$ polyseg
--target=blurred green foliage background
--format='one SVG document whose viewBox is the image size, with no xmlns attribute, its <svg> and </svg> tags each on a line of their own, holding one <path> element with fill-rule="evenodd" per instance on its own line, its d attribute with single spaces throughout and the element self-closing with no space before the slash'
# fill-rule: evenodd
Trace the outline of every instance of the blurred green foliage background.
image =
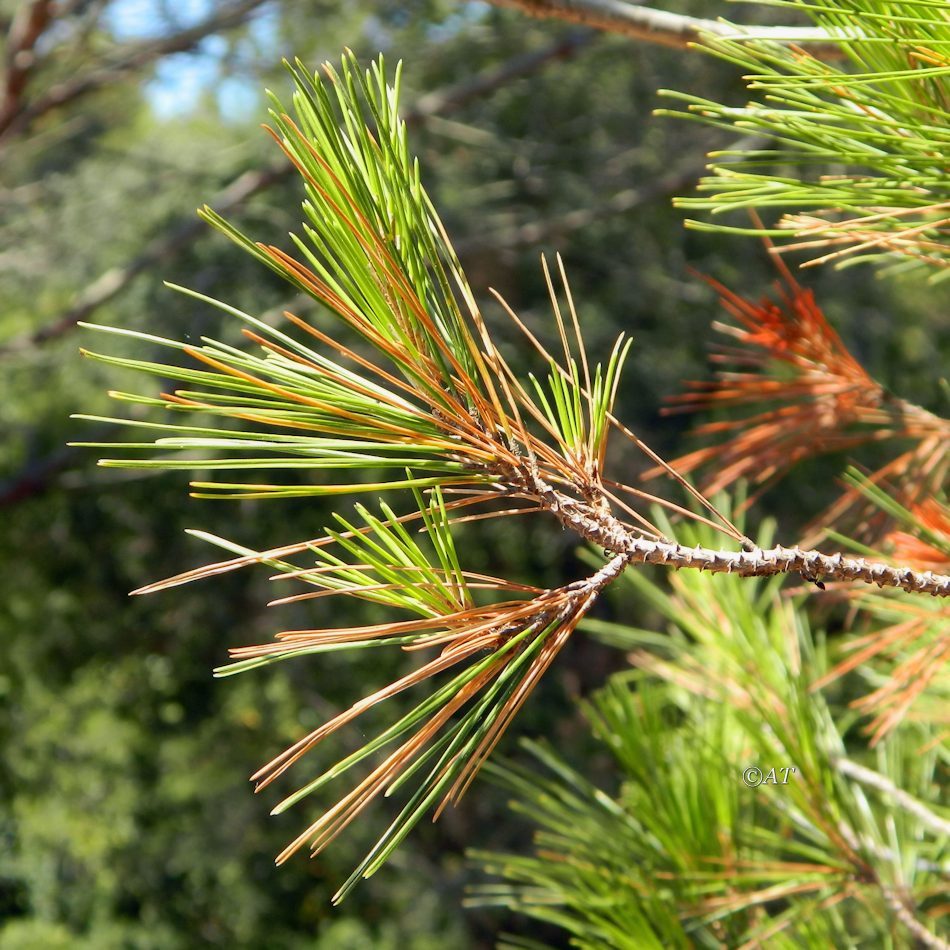
<svg viewBox="0 0 950 950">
<path fill-rule="evenodd" d="M 69 413 L 112 413 L 105 390 L 128 388 L 121 374 L 80 359 L 77 348 L 90 342 L 73 320 L 91 299 L 87 320 L 175 337 L 221 332 L 218 313 L 163 288 L 164 278 L 258 313 L 287 304 L 290 292 L 222 238 L 194 222 L 193 208 L 280 158 L 258 124 L 266 118 L 263 87 L 288 92 L 280 58 L 297 56 L 313 68 L 343 48 L 405 60 L 406 105 L 426 113 L 427 98 L 447 91 L 449 105 L 414 122 L 410 135 L 427 184 L 513 364 L 520 344 L 486 291 L 493 286 L 547 339 L 552 331 L 538 258 L 543 250 L 564 254 L 592 354 L 606 353 L 621 328 L 636 339 L 619 400 L 619 415 L 667 457 L 688 446 L 686 419 L 659 419 L 661 399 L 703 372 L 716 296 L 689 267 L 755 298 L 766 292 L 775 272 L 755 243 L 686 231 L 669 201 L 700 176 L 705 152 L 729 140 L 688 123 L 650 117 L 663 86 L 743 101 L 741 78 L 713 59 L 539 21 L 482 3 L 289 0 L 253 4 L 236 26 L 210 33 L 191 48 L 118 70 L 122 52 L 168 37 L 236 5 L 225 1 L 106 0 L 66 4 L 42 39 L 23 96 L 28 103 L 98 69 L 103 81 L 0 138 L 0 716 L 0 948 L 232 946 L 424 949 L 491 946 L 495 933 L 529 926 L 499 914 L 461 908 L 474 872 L 464 859 L 465 847 L 518 849 L 528 834 L 484 781 L 436 825 L 414 835 L 390 865 L 335 911 L 328 899 L 375 831 L 357 826 L 320 858 L 275 870 L 271 858 L 306 820 L 301 812 L 268 818 L 275 796 L 254 798 L 245 777 L 301 733 L 389 679 L 405 658 L 356 653 L 216 682 L 210 675 L 232 645 L 264 641 L 280 626 L 364 622 L 351 605 L 263 608 L 272 594 L 262 569 L 130 601 L 129 590 L 215 556 L 183 530 L 196 526 L 256 547 L 316 536 L 329 515 L 311 502 L 231 503 L 190 500 L 185 477 L 97 470 L 93 451 L 66 449 L 66 442 L 104 436 Z M 874 277 L 860 269 L 811 271 L 805 278 L 850 347 L 871 373 L 901 395 L 940 411 L 935 379 L 948 352 L 947 292 Z M 592 745 L 573 703 L 625 662 L 622 655 L 577 637 L 513 730 L 547 736 L 590 774 L 605 764 L 585 759 Z M 552 526 L 519 520 L 463 532 L 467 567 L 552 585 L 579 571 L 574 542 Z M 756 516 L 777 516 L 788 540 L 833 492 L 840 459 L 815 463 L 764 500 Z M 285 174 L 229 213 L 245 232 L 278 244 L 297 223 L 301 189 Z M 727 3 L 668 2 L 667 9 L 711 15 L 732 12 Z M 19 8 L 39 5 L 3 2 L 0 25 L 10 35 Z M 648 626 L 650 614 L 634 601 L 622 607 Z M 638 461 L 620 456 L 613 463 L 632 470 Z M 347 748 L 347 732 L 328 740 Z"/>
</svg>

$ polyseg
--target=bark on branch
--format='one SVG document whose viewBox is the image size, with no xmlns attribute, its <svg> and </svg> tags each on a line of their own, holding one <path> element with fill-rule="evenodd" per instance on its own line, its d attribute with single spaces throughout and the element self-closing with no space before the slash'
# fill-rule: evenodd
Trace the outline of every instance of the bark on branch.
<svg viewBox="0 0 950 950">
<path fill-rule="evenodd" d="M 738 27 L 715 20 L 702 19 L 641 6 L 621 0 L 490 0 L 495 6 L 518 9 L 534 17 L 556 19 L 668 47 L 684 49 L 701 40 L 705 33 L 732 39 L 761 40 L 807 46 L 809 53 L 818 58 L 826 59 L 841 58 L 843 54 L 840 46 L 821 28 L 769 26 Z"/>
<path fill-rule="evenodd" d="M 690 568 L 713 573 L 732 573 L 747 577 L 799 574 L 806 580 L 818 583 L 825 581 L 859 582 L 941 597 L 950 597 L 950 576 L 841 555 L 825 555 L 816 551 L 793 547 L 731 551 L 686 546 L 668 541 L 647 539 L 630 530 L 610 514 L 561 493 L 547 485 L 535 476 L 528 475 L 529 492 L 539 498 L 543 506 L 552 512 L 564 526 L 614 555 L 624 554 L 630 562 L 657 564 L 675 568 Z"/>
<path fill-rule="evenodd" d="M 0 133 L 7 127 L 20 110 L 20 103 L 31 72 L 36 64 L 36 44 L 52 19 L 54 6 L 51 0 L 35 0 L 20 6 L 15 13 L 8 32 L 2 84 L 2 100 L 0 104 Z"/>
<path fill-rule="evenodd" d="M 266 0 L 239 0 L 223 9 L 218 10 L 197 24 L 160 39 L 133 43 L 113 50 L 97 65 L 54 86 L 31 102 L 21 103 L 21 95 L 26 79 L 25 75 L 14 83 L 15 96 L 0 110 L 0 144 L 23 132 L 39 117 L 95 90 L 115 82 L 128 73 L 139 70 L 164 56 L 193 49 L 207 36 L 239 25 Z M 31 30 L 25 31 L 34 44 L 49 23 L 48 4 L 35 3 L 38 13 L 30 20 Z M 7 88 L 11 82 L 8 66 Z M 36 66 L 31 56 L 29 68 Z M 10 32 L 16 29 L 16 21 Z"/>
</svg>

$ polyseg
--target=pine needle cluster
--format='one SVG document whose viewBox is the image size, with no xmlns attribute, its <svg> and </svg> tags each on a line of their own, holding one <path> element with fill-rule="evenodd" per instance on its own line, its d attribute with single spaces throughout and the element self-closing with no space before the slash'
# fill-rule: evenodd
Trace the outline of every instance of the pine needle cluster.
<svg viewBox="0 0 950 950">
<path fill-rule="evenodd" d="M 102 459 L 106 467 L 311 473 L 310 481 L 194 481 L 195 497 L 238 499 L 309 497 L 402 490 L 416 501 L 410 514 L 399 515 L 382 500 L 376 512 L 362 504 L 323 535 L 260 553 L 203 532 L 193 533 L 237 556 L 137 590 L 147 593 L 260 562 L 309 589 L 274 602 L 347 595 L 380 604 L 409 617 L 367 627 L 283 631 L 272 644 L 239 648 L 220 676 L 325 651 L 393 646 L 436 654 L 403 679 L 373 694 L 297 743 L 253 776 L 263 789 L 341 725 L 402 690 L 428 683 L 431 693 L 398 722 L 276 806 L 280 812 L 389 745 L 388 756 L 280 854 L 280 862 L 308 842 L 316 854 L 378 795 L 416 784 L 404 809 L 337 896 L 377 869 L 425 812 L 456 801 L 599 593 L 633 559 L 654 552 L 658 541 L 673 545 L 673 557 L 691 557 L 620 496 L 661 502 L 657 497 L 603 478 L 607 439 L 617 424 L 610 414 L 629 341 L 620 336 L 605 366 L 589 362 L 563 265 L 557 262 L 569 315 L 563 315 L 553 277 L 544 264 L 564 357 L 557 361 L 509 309 L 510 317 L 550 367 L 546 378 L 519 378 L 495 347 L 440 221 L 424 190 L 398 114 L 399 72 L 389 86 L 382 59 L 365 73 L 348 54 L 339 69 L 312 75 L 300 64 L 289 68 L 297 86 L 291 115 L 274 99 L 272 135 L 301 174 L 306 194 L 302 235 L 292 235 L 294 253 L 250 240 L 207 207 L 201 214 L 250 254 L 335 315 L 338 333 L 288 312 L 285 327 L 272 325 L 224 303 L 178 288 L 242 322 L 250 350 L 207 339 L 196 345 L 114 328 L 96 328 L 172 351 L 189 362 L 132 359 L 88 352 L 97 361 L 179 381 L 182 387 L 159 396 L 114 392 L 114 398 L 182 420 L 133 422 L 157 434 L 152 442 L 121 442 L 122 450 L 146 450 L 146 458 Z M 610 557 L 590 576 L 558 589 L 542 590 L 463 570 L 450 529 L 455 520 L 547 511 L 588 539 L 601 540 Z M 724 533 L 739 539 L 738 531 L 705 502 Z M 381 472 L 380 480 L 359 480 L 367 472 Z M 342 474 L 343 482 L 326 483 L 329 473 Z M 82 416 L 127 425 L 131 420 Z"/>
<path fill-rule="evenodd" d="M 151 440 L 87 445 L 122 449 L 105 466 L 221 472 L 223 478 L 192 482 L 194 496 L 221 500 L 371 495 L 351 511 L 339 507 L 322 535 L 259 551 L 198 531 L 229 557 L 137 590 L 142 594 L 254 565 L 267 565 L 284 593 L 273 604 L 349 596 L 392 612 L 392 619 L 360 626 L 283 630 L 269 643 L 235 648 L 221 676 L 338 650 L 399 649 L 420 657 L 412 670 L 305 735 L 252 776 L 261 790 L 289 771 L 332 733 L 405 690 L 422 696 L 401 716 L 277 804 L 281 812 L 354 769 L 363 770 L 335 805 L 309 822 L 277 859 L 324 848 L 379 796 L 401 794 L 403 807 L 336 896 L 378 870 L 422 817 L 458 801 L 566 642 L 584 625 L 629 650 L 633 672 L 615 679 L 590 711 L 627 782 L 618 794 L 603 793 L 538 745 L 534 752 L 553 777 L 508 768 L 499 773 L 543 830 L 537 858 L 494 856 L 486 861 L 514 884 L 490 892 L 493 899 L 566 926 L 582 946 L 715 946 L 771 940 L 826 945 L 853 931 L 874 940 L 900 932 L 932 947 L 945 912 L 947 819 L 935 801 L 946 754 L 950 542 L 945 494 L 947 422 L 886 394 L 852 358 L 811 298 L 785 271 L 781 302 L 757 306 L 721 288 L 735 324 L 723 328 L 744 371 L 693 386 L 679 408 L 725 407 L 738 415 L 706 429 L 720 444 L 679 461 L 681 471 L 716 466 L 702 492 L 645 445 L 612 411 L 630 342 L 621 335 L 602 365 L 590 358 L 562 260 L 543 266 L 561 352 L 554 356 L 499 297 L 508 318 L 542 365 L 537 374 L 516 372 L 496 343 L 423 182 L 399 113 L 399 69 L 390 82 L 382 58 L 366 71 L 347 53 L 339 68 L 288 67 L 296 87 L 289 110 L 273 96 L 270 133 L 302 178 L 303 222 L 286 247 L 254 241 L 207 207 L 201 216 L 320 308 L 273 322 L 178 287 L 243 325 L 244 347 L 204 337 L 199 344 L 100 326 L 161 354 L 154 361 L 88 352 L 93 359 L 178 383 L 170 393 L 111 393 L 146 418 L 91 418 L 147 431 Z M 898 4 L 907 14 L 886 19 L 870 0 L 849 0 L 841 14 L 822 6 L 811 12 L 862 66 L 846 74 L 786 47 L 722 39 L 710 41 L 718 54 L 761 70 L 757 82 L 785 105 L 741 111 L 700 103 L 704 118 L 782 134 L 782 150 L 752 153 L 717 176 L 717 208 L 768 204 L 849 211 L 846 222 L 816 212 L 809 239 L 945 266 L 938 159 L 946 45 L 946 11 L 923 0 Z M 776 544 L 766 530 L 753 540 L 709 493 L 744 478 L 765 485 L 807 454 L 900 436 L 916 446 L 870 478 L 854 475 L 849 494 L 885 513 L 888 527 L 864 546 L 839 538 L 836 554 Z M 588 545 L 588 575 L 546 590 L 467 569 L 455 534 L 460 521 L 519 516 L 551 518 Z M 836 658 L 779 587 L 792 574 L 809 590 L 841 590 L 858 616 Z M 621 577 L 670 622 L 666 635 L 592 625 L 589 609 Z M 606 472 L 609 437 L 628 439 L 683 498 L 678 501 L 617 481 Z M 750 169 L 803 158 L 858 163 L 870 174 L 806 182 Z M 750 761 L 792 769 L 800 779 L 781 790 L 738 780 Z M 639 573 L 642 563 L 681 569 L 668 592 Z M 848 730 L 861 734 L 866 765 L 850 756 Z M 409 507 L 381 500 L 391 491 Z"/>
<path fill-rule="evenodd" d="M 784 250 L 806 249 L 813 264 L 883 259 L 904 268 L 924 267 L 936 278 L 946 277 L 950 259 L 947 250 L 950 198 L 945 160 L 950 143 L 950 11 L 942 0 L 837 0 L 833 4 L 808 0 L 771 0 L 770 5 L 802 11 L 839 43 L 848 60 L 844 63 L 822 61 L 797 46 L 708 35 L 703 47 L 742 70 L 753 98 L 744 106 L 735 107 L 668 90 L 666 94 L 687 103 L 688 115 L 703 123 L 738 130 L 757 139 L 758 145 L 712 153 L 712 174 L 699 182 L 702 196 L 679 200 L 680 207 L 719 214 L 748 209 L 764 214 L 768 208 L 784 211 L 784 217 L 767 229 L 689 221 L 691 227 L 770 235 L 782 239 Z"/>
<path fill-rule="evenodd" d="M 510 793 L 513 808 L 535 831 L 533 855 L 476 852 L 477 861 L 498 880 L 480 887 L 473 901 L 507 907 L 565 929 L 579 948 L 909 946 L 944 947 L 950 818 L 944 803 L 948 685 L 945 661 L 926 665 L 943 680 L 927 687 L 931 701 L 909 718 L 893 699 L 885 715 L 894 729 L 871 751 L 848 732 L 856 717 L 847 700 L 863 676 L 890 682 L 884 664 L 866 654 L 844 672 L 831 670 L 831 645 L 809 622 L 801 598 L 784 596 L 777 580 L 721 578 L 686 571 L 656 581 L 631 570 L 620 582 L 639 604 L 650 604 L 666 620 L 664 632 L 594 619 L 584 622 L 587 631 L 630 653 L 631 672 L 618 674 L 585 705 L 592 731 L 614 763 L 620 783 L 601 787 L 544 742 L 527 742 L 528 764 L 491 765 L 490 776 Z M 928 603 L 876 598 L 881 617 L 921 608 L 914 621 L 924 622 Z M 849 641 L 853 655 L 885 636 L 880 625 L 874 635 Z M 926 615 L 930 637 L 940 639 L 939 613 Z M 708 540 L 705 528 L 688 529 L 698 543 Z M 512 938 L 501 945 L 529 948 L 533 943 Z"/>
<path fill-rule="evenodd" d="M 671 464 L 684 475 L 700 470 L 706 473 L 700 484 L 707 494 L 715 494 L 743 479 L 756 487 L 750 503 L 804 460 L 827 453 L 850 451 L 867 444 L 895 446 L 895 456 L 862 479 L 846 484 L 839 500 L 814 520 L 813 536 L 829 525 L 845 526 L 868 541 L 881 540 L 894 520 L 907 521 L 887 504 L 888 493 L 868 494 L 864 486 L 888 486 L 898 492 L 904 505 L 939 512 L 938 496 L 950 475 L 950 421 L 893 393 L 872 377 L 851 353 L 819 307 L 813 292 L 800 284 L 781 260 L 776 258 L 780 278 L 775 299 L 748 300 L 711 279 L 732 322 L 714 321 L 713 328 L 730 342 L 715 347 L 711 359 L 717 369 L 716 379 L 688 381 L 685 393 L 668 397 L 665 414 L 718 412 L 722 418 L 700 424 L 694 432 L 709 444 L 676 459 Z M 660 475 L 663 469 L 654 468 L 645 477 Z"/>
</svg>

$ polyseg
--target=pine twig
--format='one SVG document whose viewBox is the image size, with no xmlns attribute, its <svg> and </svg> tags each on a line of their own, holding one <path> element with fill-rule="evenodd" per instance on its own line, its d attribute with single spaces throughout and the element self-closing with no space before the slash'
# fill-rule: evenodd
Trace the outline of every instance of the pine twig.
<svg viewBox="0 0 950 950">
<path fill-rule="evenodd" d="M 849 853 L 845 852 L 845 859 L 854 865 L 858 875 L 876 887 L 887 906 L 908 931 L 913 934 L 921 947 L 926 947 L 932 950 L 950 950 L 950 945 L 940 937 L 929 930 L 917 919 L 913 902 L 906 890 L 883 880 L 874 866 L 860 859 L 859 853 L 870 851 L 878 860 L 886 857 L 875 845 L 859 839 L 850 827 L 843 823 L 837 828 Z M 841 759 L 835 764 L 840 767 Z"/>
<path fill-rule="evenodd" d="M 922 803 L 881 774 L 844 758 L 840 758 L 835 761 L 835 766 L 839 772 L 869 787 L 873 788 L 904 810 L 913 815 L 922 823 L 938 834 L 950 837 L 950 821 L 932 812 Z"/>
<path fill-rule="evenodd" d="M 566 526 L 571 528 L 584 538 L 615 554 L 625 553 L 631 562 L 660 564 L 675 568 L 691 568 L 714 573 L 733 573 L 744 577 L 771 576 L 782 573 L 797 573 L 807 580 L 820 584 L 824 581 L 856 581 L 941 597 L 950 596 L 950 575 L 893 566 L 885 563 L 846 557 L 839 553 L 827 555 L 797 547 L 783 547 L 738 551 L 717 550 L 698 546 L 691 548 L 673 542 L 652 540 L 637 536 L 613 517 L 584 502 L 579 502 L 547 486 L 539 486 L 538 490 L 543 503 Z"/>
<path fill-rule="evenodd" d="M 705 33 L 734 40 L 751 40 L 807 44 L 809 53 L 824 60 L 842 58 L 841 47 L 821 28 L 772 26 L 758 27 L 738 27 L 716 20 L 703 19 L 641 6 L 619 0 L 489 0 L 496 6 L 518 9 L 534 17 L 579 24 L 626 37 L 668 47 L 686 49 L 702 40 Z"/>
<path fill-rule="evenodd" d="M 894 888 L 881 883 L 880 889 L 885 900 L 894 914 L 921 945 L 934 950 L 950 950 L 950 942 L 946 941 L 923 926 L 914 914 L 907 897 L 901 894 Z"/>
</svg>

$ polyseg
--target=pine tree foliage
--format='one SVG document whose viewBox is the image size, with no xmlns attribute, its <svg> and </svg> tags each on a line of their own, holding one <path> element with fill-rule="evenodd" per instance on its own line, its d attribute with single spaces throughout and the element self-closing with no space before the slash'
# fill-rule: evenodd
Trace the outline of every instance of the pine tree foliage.
<svg viewBox="0 0 950 950">
<path fill-rule="evenodd" d="M 766 232 L 785 240 L 785 249 L 807 248 L 814 263 L 882 258 L 932 269 L 935 277 L 946 276 L 950 194 L 944 161 L 950 142 L 947 123 L 950 118 L 950 11 L 943 0 L 842 0 L 830 4 L 805 0 L 774 0 L 770 5 L 801 10 L 839 41 L 849 60 L 845 65 L 821 61 L 799 47 L 708 36 L 704 44 L 713 54 L 741 68 L 754 99 L 739 108 L 673 92 L 666 93 L 687 103 L 690 117 L 759 137 L 766 144 L 713 154 L 712 174 L 699 183 L 704 196 L 680 200 L 680 206 L 719 214 L 741 209 L 786 211 L 783 218 Z M 690 226 L 763 234 L 763 228 L 732 227 L 691 220 Z"/>
<path fill-rule="evenodd" d="M 627 571 L 638 605 L 651 604 L 669 623 L 663 634 L 625 624 L 586 620 L 585 629 L 628 651 L 633 671 L 614 676 L 586 709 L 594 734 L 614 758 L 621 782 L 614 791 L 599 787 L 544 744 L 529 743 L 534 765 L 490 766 L 494 778 L 510 791 L 515 811 L 536 828 L 534 855 L 477 853 L 481 864 L 498 879 L 475 897 L 563 927 L 578 947 L 860 946 L 947 947 L 950 814 L 946 807 L 950 629 L 945 605 L 900 594 L 847 591 L 848 629 L 833 638 L 809 623 L 801 588 L 793 601 L 774 583 L 678 573 L 666 583 Z M 796 3 L 830 31 L 846 32 L 858 73 L 814 60 L 801 50 L 711 38 L 712 51 L 756 73 L 749 82 L 764 98 L 740 110 L 688 97 L 694 114 L 706 121 L 767 135 L 776 147 L 720 157 L 701 187 L 714 197 L 684 200 L 683 206 L 710 210 L 791 208 L 777 228 L 722 228 L 799 241 L 786 247 L 837 248 L 818 260 L 908 257 L 908 263 L 945 267 L 945 171 L 933 162 L 945 153 L 947 12 L 944 4 L 852 2 L 833 5 Z M 683 473 L 702 469 L 708 493 L 750 481 L 759 493 L 807 457 L 873 442 L 901 446 L 890 461 L 870 474 L 851 468 L 840 500 L 817 520 L 829 539 L 866 555 L 945 570 L 950 563 L 945 420 L 894 395 L 870 376 L 847 349 L 814 300 L 779 260 L 781 281 L 775 298 L 755 302 L 714 283 L 731 320 L 714 326 L 729 342 L 716 350 L 717 379 L 691 382 L 669 411 L 718 412 L 698 429 L 708 445 L 672 463 Z M 865 544 L 841 534 L 844 524 L 859 531 Z M 816 177 L 820 166 L 836 166 L 834 176 Z"/>
<path fill-rule="evenodd" d="M 380 793 L 392 793 L 410 778 L 418 784 L 401 813 L 342 890 L 376 870 L 427 809 L 456 800 L 599 593 L 631 559 L 622 544 L 646 538 L 648 553 L 662 537 L 649 520 L 621 500 L 615 491 L 653 499 L 639 490 L 605 482 L 602 473 L 616 387 L 629 344 L 620 337 L 605 367 L 588 362 L 562 264 L 558 263 L 572 321 L 568 327 L 547 274 L 565 353 L 561 365 L 524 329 L 550 368 L 547 379 L 519 380 L 494 346 L 406 146 L 405 127 L 398 116 L 398 80 L 388 87 L 382 61 L 364 74 L 349 55 L 338 73 L 328 67 L 322 79 L 293 66 L 295 120 L 274 100 L 275 137 L 303 176 L 307 195 L 303 236 L 291 236 L 301 261 L 279 248 L 254 243 L 206 208 L 203 215 L 259 260 L 327 307 L 358 341 L 354 347 L 291 313 L 284 315 L 295 336 L 221 302 L 206 301 L 245 323 L 244 333 L 260 354 L 207 339 L 198 347 L 144 333 L 103 328 L 186 358 L 204 367 L 89 353 L 105 363 L 180 381 L 183 387 L 161 397 L 115 392 L 115 399 L 180 415 L 184 422 L 134 421 L 158 434 L 154 442 L 123 442 L 122 448 L 152 450 L 158 457 L 103 459 L 101 465 L 145 469 L 260 470 L 346 473 L 344 483 L 193 481 L 197 497 L 276 498 L 401 489 L 413 493 L 416 508 L 401 516 L 381 501 L 378 515 L 359 505 L 355 521 L 340 515 L 324 536 L 260 553 L 196 531 L 238 556 L 145 588 L 152 591 L 261 561 L 315 590 L 298 596 L 346 594 L 405 611 L 416 618 L 357 628 L 283 631 L 274 644 L 238 649 L 221 676 L 316 652 L 395 645 L 408 650 L 437 649 L 438 656 L 299 741 L 253 777 L 263 789 L 336 728 L 394 694 L 452 670 L 455 674 L 392 726 L 276 807 L 280 812 L 390 743 L 401 743 L 335 807 L 315 821 L 278 858 L 283 861 L 308 841 L 316 853 Z M 590 577 L 556 590 L 540 590 L 462 570 L 448 525 L 459 511 L 502 499 L 480 516 L 509 517 L 513 511 L 549 510 L 580 531 L 603 539 L 612 556 Z M 609 513 L 612 500 L 634 519 L 627 525 Z M 382 471 L 379 481 L 349 480 L 353 474 Z M 740 535 L 706 503 L 729 537 Z M 428 535 L 424 548 L 408 532 L 407 525 Z M 287 559 L 299 553 L 316 559 L 306 567 Z M 129 422 L 85 416 L 89 421 Z"/>
<path fill-rule="evenodd" d="M 950 421 L 897 395 L 868 374 L 832 327 L 816 301 L 813 292 L 801 286 L 781 260 L 776 260 L 780 276 L 775 299 L 749 300 L 711 280 L 731 321 L 714 321 L 713 328 L 729 342 L 715 347 L 711 360 L 717 367 L 716 380 L 688 381 L 685 393 L 668 397 L 667 414 L 717 411 L 722 418 L 700 424 L 695 432 L 710 444 L 673 460 L 672 465 L 683 474 L 704 470 L 703 490 L 712 495 L 743 479 L 758 487 L 753 499 L 786 475 L 799 462 L 821 454 L 853 450 L 867 444 L 895 446 L 896 455 L 867 476 L 872 485 L 898 486 L 904 505 L 941 507 L 936 498 L 946 484 L 950 466 Z M 841 497 L 815 520 L 816 526 L 844 525 L 849 514 L 851 529 L 866 538 L 879 540 L 894 521 L 907 522 L 907 509 L 881 491 L 869 498 L 859 482 L 846 485 Z"/>
<path fill-rule="evenodd" d="M 718 945 L 766 938 L 823 945 L 849 933 L 932 944 L 946 906 L 946 819 L 936 803 L 945 745 L 948 565 L 941 557 L 896 562 L 863 547 L 854 558 L 754 540 L 614 416 L 613 406 L 629 343 L 622 335 L 602 365 L 589 358 L 563 264 L 543 265 L 562 353 L 554 357 L 503 300 L 498 301 L 542 366 L 534 375 L 517 373 L 498 349 L 422 180 L 399 115 L 399 70 L 390 85 L 382 59 L 364 72 L 349 53 L 339 69 L 289 67 L 296 87 L 290 111 L 273 96 L 271 134 L 304 180 L 303 225 L 288 249 L 248 238 L 208 207 L 201 214 L 251 256 L 321 306 L 316 314 L 271 321 L 178 287 L 243 325 L 246 348 L 204 337 L 199 344 L 114 328 L 96 327 L 160 354 L 152 360 L 89 352 L 99 362 L 177 382 L 173 393 L 112 393 L 134 417 L 81 417 L 148 430 L 151 441 L 86 444 L 122 449 L 103 466 L 236 473 L 191 483 L 196 497 L 234 500 L 394 493 L 337 513 L 323 535 L 261 551 L 203 532 L 193 532 L 231 556 L 138 590 L 145 593 L 254 565 L 268 565 L 285 594 L 275 604 L 345 596 L 391 611 L 394 618 L 355 627 L 282 630 L 271 643 L 235 648 L 222 676 L 331 651 L 394 648 L 421 654 L 417 667 L 304 736 L 252 776 L 261 790 L 283 775 L 334 731 L 407 689 L 422 695 L 413 707 L 275 806 L 280 812 L 357 767 L 361 777 L 280 853 L 279 863 L 306 845 L 317 854 L 379 797 L 400 794 L 402 808 L 336 897 L 379 869 L 421 818 L 459 800 L 535 686 L 604 591 L 623 575 L 671 624 L 666 638 L 630 629 L 606 631 L 632 653 L 635 672 L 613 682 L 594 706 L 593 721 L 628 776 L 623 795 L 607 797 L 538 746 L 540 761 L 555 777 L 508 770 L 506 780 L 547 829 L 551 846 L 540 860 L 495 856 L 491 865 L 524 887 L 494 892 L 497 900 L 561 924 L 584 946 Z M 890 425 L 866 398 L 873 384 L 840 347 L 828 323 L 793 289 L 799 343 L 779 352 L 784 317 L 733 302 L 759 367 L 782 358 L 802 385 L 768 386 L 765 375 L 742 383 L 801 409 L 791 444 L 810 442 L 807 425 L 834 371 L 858 387 L 836 401 L 823 435 L 833 446 L 855 443 L 841 427 Z M 466 569 L 455 525 L 479 517 L 518 522 L 517 514 L 551 517 L 591 547 L 589 576 L 550 590 Z M 889 540 L 893 552 L 947 552 L 945 496 L 890 497 L 878 478 L 854 486 L 902 526 Z M 785 575 L 799 575 L 807 588 L 842 588 L 859 615 L 837 664 L 779 588 Z M 606 473 L 608 438 L 624 436 L 687 497 L 676 501 L 621 483 Z M 755 449 L 778 472 L 788 452 L 777 416 L 739 423 L 740 435 L 767 433 Z M 799 780 L 780 789 L 741 787 L 741 764 L 751 760 L 795 770 Z M 908 206 L 928 222 L 914 234 L 915 258 L 937 258 L 932 195 Z M 669 595 L 628 567 L 645 563 L 682 568 Z M 863 49 L 878 16 L 868 15 L 847 45 Z M 934 32 L 944 19 L 938 8 L 937 12 L 900 26 Z M 911 79 L 935 90 L 942 66 L 927 66 Z M 702 392 L 706 401 L 746 402 L 716 387 Z M 856 207 L 826 189 L 821 208 Z M 852 760 L 848 745 L 853 732 L 869 764 Z M 870 711 L 872 744 L 858 727 Z M 907 252 L 896 237 L 885 249 Z"/>
<path fill-rule="evenodd" d="M 510 792 L 515 810 L 536 829 L 533 856 L 477 853 L 478 861 L 505 881 L 484 886 L 474 900 L 503 905 L 565 928 L 579 947 L 944 946 L 937 934 L 945 931 L 950 817 L 943 795 L 947 762 L 946 680 L 914 718 L 898 716 L 894 729 L 872 752 L 854 734 L 855 721 L 846 699 L 859 685 L 830 676 L 831 650 L 825 635 L 810 626 L 800 598 L 783 597 L 779 582 L 679 572 L 668 585 L 631 570 L 619 583 L 664 615 L 665 633 L 589 619 L 588 630 L 630 653 L 633 671 L 616 675 L 586 707 L 593 732 L 615 761 L 621 784 L 609 792 L 581 774 L 544 743 L 528 743 L 532 764 L 491 766 L 492 776 Z M 883 667 L 865 657 L 861 675 L 888 679 Z M 882 617 L 912 605 L 891 600 L 877 604 Z M 940 617 L 930 614 L 930 635 L 939 636 Z M 703 544 L 706 529 L 698 527 L 693 538 Z"/>
</svg>

